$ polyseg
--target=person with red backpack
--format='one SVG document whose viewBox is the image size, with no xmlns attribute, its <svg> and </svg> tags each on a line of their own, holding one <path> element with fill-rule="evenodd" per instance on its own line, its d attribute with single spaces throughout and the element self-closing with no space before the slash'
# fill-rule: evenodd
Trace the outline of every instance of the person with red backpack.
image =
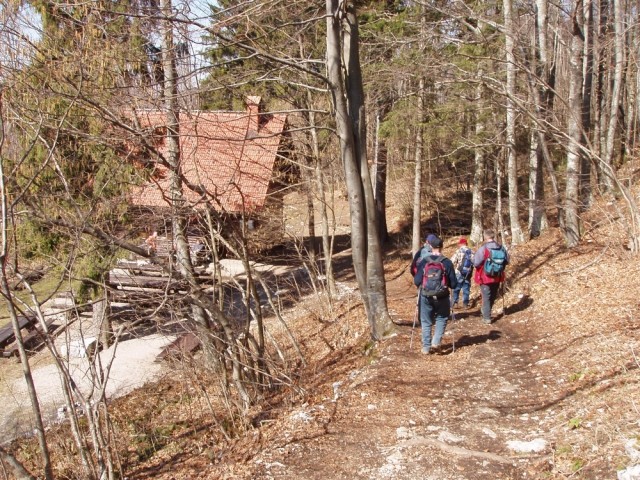
<svg viewBox="0 0 640 480">
<path fill-rule="evenodd" d="M 482 300 L 481 311 L 483 323 L 488 324 L 492 324 L 491 311 L 497 297 L 500 285 L 505 279 L 505 268 L 509 261 L 509 255 L 505 248 L 495 240 L 495 233 L 493 229 L 485 229 L 483 233 L 484 242 L 475 253 L 473 263 L 476 269 L 474 280 L 480 287 Z"/>
<path fill-rule="evenodd" d="M 458 284 L 452 293 L 452 306 L 456 309 L 460 293 L 462 290 L 462 302 L 465 309 L 469 308 L 471 282 L 474 268 L 473 261 L 474 252 L 468 246 L 466 238 L 462 237 L 458 241 L 459 248 L 451 258 L 457 276 Z"/>
<path fill-rule="evenodd" d="M 442 255 L 441 250 L 444 242 L 434 235 L 429 241 L 432 252 L 422 260 L 417 262 L 414 278 L 414 284 L 419 287 L 419 310 L 422 334 L 422 354 L 428 354 L 434 352 L 440 348 L 440 343 L 445 330 L 450 313 L 450 289 L 457 287 L 456 275 L 451 260 Z M 435 326 L 432 339 L 431 331 L 434 324 Z"/>
</svg>

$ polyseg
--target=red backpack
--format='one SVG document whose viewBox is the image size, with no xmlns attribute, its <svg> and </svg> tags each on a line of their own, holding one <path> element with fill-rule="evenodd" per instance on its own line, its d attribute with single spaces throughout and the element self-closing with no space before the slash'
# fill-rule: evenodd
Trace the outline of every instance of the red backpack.
<svg viewBox="0 0 640 480">
<path fill-rule="evenodd" d="M 423 269 L 422 290 L 422 294 L 428 296 L 443 297 L 448 295 L 448 283 L 445 268 L 443 262 L 444 256 L 440 255 L 434 258 L 433 256 L 428 257 Z"/>
</svg>

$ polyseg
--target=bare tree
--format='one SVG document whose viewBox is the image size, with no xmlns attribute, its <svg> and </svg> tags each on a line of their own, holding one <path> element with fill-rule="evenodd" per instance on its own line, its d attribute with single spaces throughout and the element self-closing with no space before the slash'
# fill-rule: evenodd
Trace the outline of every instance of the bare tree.
<svg viewBox="0 0 640 480">
<path fill-rule="evenodd" d="M 518 181 L 518 172 L 515 145 L 515 133 L 516 113 L 513 101 L 516 91 L 516 71 L 517 67 L 514 54 L 515 32 L 513 25 L 513 17 L 511 0 L 503 0 L 503 4 L 505 28 L 506 70 L 506 138 L 507 160 L 507 171 L 509 195 L 509 213 L 512 244 L 519 244 L 524 242 L 524 237 L 519 220 Z"/>
<path fill-rule="evenodd" d="M 418 85 L 416 118 L 415 133 L 415 159 L 414 176 L 413 197 L 412 254 L 414 254 L 420 249 L 422 241 L 421 228 L 421 219 L 422 205 L 421 205 L 423 186 L 423 167 L 424 145 L 423 132 L 424 110 L 424 78 L 420 77 Z"/>
<path fill-rule="evenodd" d="M 566 243 L 570 247 L 575 247 L 580 241 L 580 225 L 578 213 L 579 209 L 579 180 L 582 150 L 584 143 L 584 138 L 582 126 L 582 112 L 583 48 L 584 42 L 583 29 L 583 19 L 582 0 L 577 0 L 574 4 L 570 20 L 571 38 L 571 46 L 569 60 L 569 77 L 568 124 L 567 133 L 569 138 L 567 149 L 566 187 L 565 196 L 565 227 L 564 234 Z"/>
<path fill-rule="evenodd" d="M 377 226 L 375 203 L 366 155 L 364 101 L 358 51 L 358 32 L 355 5 L 350 1 L 326 0 L 327 24 L 327 65 L 329 85 L 335 109 L 336 125 L 347 186 L 351 220 L 351 236 L 353 264 L 371 331 L 372 339 L 380 340 L 392 325 L 387 309 L 385 280 L 382 264 L 382 253 Z"/>
<path fill-rule="evenodd" d="M 613 0 L 614 19 L 613 23 L 614 31 L 613 35 L 615 64 L 612 82 L 612 89 L 609 101 L 609 120 L 606 132 L 606 139 L 604 153 L 602 160 L 606 165 L 603 169 L 604 175 L 603 182 L 606 190 L 612 192 L 614 185 L 614 180 L 607 174 L 610 168 L 613 168 L 614 162 L 614 150 L 618 133 L 618 118 L 624 80 L 623 76 L 624 72 L 625 42 L 625 32 L 623 24 L 624 13 L 623 8 L 623 3 L 619 0 Z"/>
</svg>

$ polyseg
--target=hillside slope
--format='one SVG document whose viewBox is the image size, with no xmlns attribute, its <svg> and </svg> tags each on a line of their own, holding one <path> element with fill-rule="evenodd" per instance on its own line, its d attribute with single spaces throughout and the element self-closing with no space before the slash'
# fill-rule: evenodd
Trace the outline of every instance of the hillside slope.
<svg viewBox="0 0 640 480">
<path fill-rule="evenodd" d="M 412 329 L 416 292 L 406 268 L 411 257 L 406 251 L 389 251 L 385 262 L 389 305 L 398 326 L 392 336 L 372 346 L 352 276 L 342 277 L 343 295 L 329 316 L 310 296 L 287 313 L 287 320 L 303 350 L 307 364 L 297 379 L 250 415 L 254 428 L 233 441 L 224 441 L 205 401 L 197 399 L 188 368 L 171 372 L 165 381 L 144 387 L 112 405 L 112 419 L 129 438 L 123 437 L 128 455 L 123 461 L 129 479 L 402 479 L 483 479 L 616 478 L 616 471 L 640 464 L 640 341 L 638 315 L 640 308 L 640 262 L 626 250 L 614 203 L 601 203 L 585 219 L 585 240 L 578 248 L 567 250 L 558 230 L 550 230 L 540 238 L 512 248 L 505 299 L 498 299 L 493 313 L 505 310 L 491 326 L 480 322 L 477 285 L 471 290 L 475 301 L 471 310 L 457 313 L 444 338 L 445 350 L 439 355 L 420 355 L 420 327 Z M 446 238 L 444 253 L 450 256 L 456 248 L 457 237 Z M 348 252 L 338 260 L 343 273 L 350 272 Z M 66 446 L 64 433 L 54 441 Z"/>
<path fill-rule="evenodd" d="M 408 253 L 390 252 L 386 264 L 390 307 L 398 323 L 395 334 L 370 350 L 365 320 L 355 293 L 343 299 L 332 322 L 318 321 L 300 306 L 292 326 L 304 347 L 308 365 L 295 387 L 297 394 L 274 398 L 255 418 L 255 428 L 230 446 L 205 445 L 204 435 L 181 443 L 183 450 L 177 458 L 159 454 L 135 468 L 129 479 L 245 478 L 258 479 L 434 479 L 615 478 L 617 470 L 640 464 L 639 386 L 640 338 L 638 334 L 639 262 L 621 247 L 615 223 L 594 225 L 580 248 L 566 250 L 559 232 L 552 229 L 541 238 L 513 248 L 505 299 L 497 301 L 495 309 L 504 311 L 493 325 L 484 325 L 479 316 L 477 287 L 473 286 L 474 308 L 457 314 L 444 339 L 447 347 L 441 355 L 420 355 L 419 327 L 412 331 L 416 292 L 407 273 Z M 445 242 L 445 254 L 453 254 L 456 237 Z"/>
<path fill-rule="evenodd" d="M 393 309 L 404 321 L 393 338 L 381 343 L 376 360 L 367 365 L 356 365 L 331 378 L 284 421 L 280 421 L 261 432 L 270 441 L 253 461 L 252 478 L 431 478 L 435 479 L 598 478 L 615 478 L 616 470 L 640 463 L 638 435 L 639 361 L 638 310 L 640 289 L 637 284 L 639 262 L 612 242 L 612 232 L 601 232 L 576 250 L 564 250 L 558 231 L 514 249 L 504 313 L 493 325 L 482 324 L 477 307 L 457 315 L 445 338 L 449 348 L 441 355 L 420 356 L 419 327 L 411 343 L 414 292 L 402 261 L 390 265 L 389 299 Z M 455 247 L 453 238 L 445 249 L 450 255 Z"/>
</svg>

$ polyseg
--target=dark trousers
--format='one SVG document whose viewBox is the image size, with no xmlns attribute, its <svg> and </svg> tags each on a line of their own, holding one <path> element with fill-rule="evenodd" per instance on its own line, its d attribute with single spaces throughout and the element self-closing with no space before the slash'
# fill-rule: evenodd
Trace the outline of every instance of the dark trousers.
<svg viewBox="0 0 640 480">
<path fill-rule="evenodd" d="M 500 283 L 493 283 L 489 284 L 484 284 L 480 285 L 481 296 L 482 298 L 481 312 L 483 320 L 487 323 L 490 323 L 491 319 L 491 311 L 496 299 L 497 299 L 498 293 L 500 287 Z"/>
</svg>

